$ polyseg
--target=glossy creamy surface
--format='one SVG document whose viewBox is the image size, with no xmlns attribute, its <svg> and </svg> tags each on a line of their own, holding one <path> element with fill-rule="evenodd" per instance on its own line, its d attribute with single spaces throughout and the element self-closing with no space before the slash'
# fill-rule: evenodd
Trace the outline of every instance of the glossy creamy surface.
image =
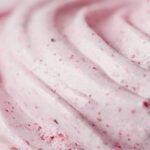
<svg viewBox="0 0 150 150">
<path fill-rule="evenodd" d="M 0 101 L 0 149 L 5 150 L 150 150 L 150 53 L 150 2 L 147 0 L 17 0 L 0 0 Z"/>
</svg>

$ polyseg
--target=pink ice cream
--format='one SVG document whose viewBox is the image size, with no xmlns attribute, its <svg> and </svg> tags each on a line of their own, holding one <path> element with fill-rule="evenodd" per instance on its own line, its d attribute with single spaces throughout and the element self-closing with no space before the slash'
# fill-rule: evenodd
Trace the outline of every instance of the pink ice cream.
<svg viewBox="0 0 150 150">
<path fill-rule="evenodd" d="M 150 150 L 150 18 L 150 1 L 146 0 L 0 0 L 0 101 L 0 150 Z"/>
</svg>

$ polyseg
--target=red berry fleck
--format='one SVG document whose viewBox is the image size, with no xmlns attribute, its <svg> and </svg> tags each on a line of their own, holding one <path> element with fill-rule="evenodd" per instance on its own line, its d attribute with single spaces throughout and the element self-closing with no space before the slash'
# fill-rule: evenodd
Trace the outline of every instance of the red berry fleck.
<svg viewBox="0 0 150 150">
<path fill-rule="evenodd" d="M 97 118 L 97 119 L 100 123 L 102 120 L 101 118 Z"/>
<path fill-rule="evenodd" d="M 50 137 L 50 141 L 54 140 L 54 138 L 56 137 L 52 136 Z"/>
<path fill-rule="evenodd" d="M 141 62 L 137 62 L 139 66 L 141 63 Z"/>
<path fill-rule="evenodd" d="M 103 134 L 107 134 L 107 130 L 106 132 L 104 129 Z"/>
<path fill-rule="evenodd" d="M 137 88 L 133 86 L 132 88 L 134 92 L 135 90 L 136 92 Z"/>
<path fill-rule="evenodd" d="M 74 57 L 74 55 L 72 55 L 71 54 L 70 59 L 73 59 Z"/>
<path fill-rule="evenodd" d="M 96 67 L 92 67 L 93 71 L 94 70 L 98 69 Z"/>
<path fill-rule="evenodd" d="M 96 126 L 93 122 L 92 125 L 92 127 L 95 127 Z"/>
<path fill-rule="evenodd" d="M 44 141 L 45 139 L 43 134 L 40 138 L 40 139 Z"/>
<path fill-rule="evenodd" d="M 122 148 L 120 144 L 118 143 L 117 142 L 114 146 L 120 149 Z"/>
<path fill-rule="evenodd" d="M 147 108 L 149 107 L 149 103 L 145 101 L 144 100 L 143 105 L 146 109 Z"/>
<path fill-rule="evenodd" d="M 30 145 L 30 142 L 27 140 L 24 142 L 28 145 Z"/>
<path fill-rule="evenodd" d="M 59 137 L 63 137 L 64 135 L 61 133 L 58 134 Z"/>
<path fill-rule="evenodd" d="M 6 112 L 9 112 L 8 109 L 5 109 Z"/>
<path fill-rule="evenodd" d="M 55 42 L 55 39 L 53 38 L 51 38 L 51 42 Z"/>
<path fill-rule="evenodd" d="M 38 130 L 39 132 L 42 128 L 40 125 L 38 128 Z"/>
<path fill-rule="evenodd" d="M 58 124 L 58 122 L 55 118 L 53 121 L 57 124 Z"/>
</svg>

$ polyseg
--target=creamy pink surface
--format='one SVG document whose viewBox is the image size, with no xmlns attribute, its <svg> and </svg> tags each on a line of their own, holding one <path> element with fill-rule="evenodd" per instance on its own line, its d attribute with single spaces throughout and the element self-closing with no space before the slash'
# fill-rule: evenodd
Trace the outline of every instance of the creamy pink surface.
<svg viewBox="0 0 150 150">
<path fill-rule="evenodd" d="M 150 2 L 147 0 L 10 0 L 0 0 L 0 104 L 0 150 L 150 150 L 150 47 Z"/>
</svg>

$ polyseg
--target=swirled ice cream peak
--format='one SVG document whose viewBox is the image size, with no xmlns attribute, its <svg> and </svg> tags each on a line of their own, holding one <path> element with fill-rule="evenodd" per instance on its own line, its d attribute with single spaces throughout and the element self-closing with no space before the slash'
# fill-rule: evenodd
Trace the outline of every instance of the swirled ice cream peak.
<svg viewBox="0 0 150 150">
<path fill-rule="evenodd" d="M 0 149 L 7 150 L 150 150 L 150 91 L 150 23 L 149 19 L 150 13 L 150 2 L 147 0 L 67 0 L 16 0 L 11 1 L 5 0 L 0 0 L 0 49 L 1 53 L 0 58 Z"/>
</svg>

